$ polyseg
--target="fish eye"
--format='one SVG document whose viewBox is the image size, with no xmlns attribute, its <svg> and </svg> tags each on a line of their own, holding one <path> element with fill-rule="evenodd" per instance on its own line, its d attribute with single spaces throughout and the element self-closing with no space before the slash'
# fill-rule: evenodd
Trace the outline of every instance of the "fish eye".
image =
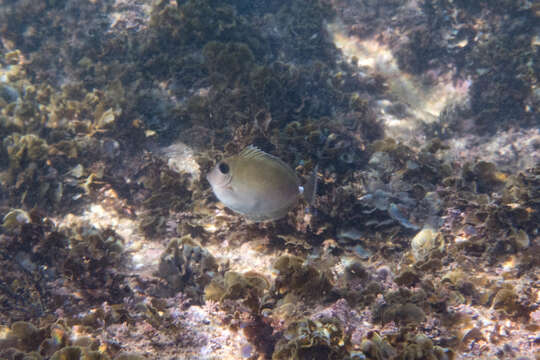
<svg viewBox="0 0 540 360">
<path fill-rule="evenodd" d="M 228 164 L 223 162 L 219 164 L 219 169 L 222 174 L 226 174 L 228 173 L 230 169 Z"/>
</svg>

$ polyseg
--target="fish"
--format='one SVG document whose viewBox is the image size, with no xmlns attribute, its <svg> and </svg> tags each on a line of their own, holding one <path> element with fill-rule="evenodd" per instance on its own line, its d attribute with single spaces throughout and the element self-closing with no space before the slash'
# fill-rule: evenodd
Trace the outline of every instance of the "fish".
<svg viewBox="0 0 540 360">
<path fill-rule="evenodd" d="M 207 175 L 207 179 L 211 186 L 214 194 L 225 206 L 249 220 L 255 222 L 278 220 L 286 216 L 290 210 L 304 193 L 298 177 L 293 169 L 279 158 L 263 151 L 252 145 L 249 145 L 237 154 L 219 161 Z M 314 196 L 311 192 L 316 190 L 316 179 L 307 182 L 306 188 L 310 188 L 310 193 L 306 198 L 310 204 Z"/>
</svg>

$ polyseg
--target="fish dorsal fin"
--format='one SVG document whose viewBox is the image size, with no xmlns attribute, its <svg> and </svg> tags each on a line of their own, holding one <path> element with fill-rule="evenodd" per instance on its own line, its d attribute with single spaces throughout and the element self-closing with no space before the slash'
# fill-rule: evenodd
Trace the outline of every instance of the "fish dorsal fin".
<svg viewBox="0 0 540 360">
<path fill-rule="evenodd" d="M 238 155 L 240 158 L 244 159 L 265 160 L 269 160 L 277 164 L 285 170 L 289 172 L 292 177 L 296 178 L 296 174 L 292 168 L 286 164 L 283 160 L 273 155 L 267 153 L 252 145 L 249 145 L 241 151 Z"/>
<path fill-rule="evenodd" d="M 248 145 L 250 146 L 245 147 L 239 154 L 240 157 L 246 159 L 266 159 L 277 160 L 281 162 L 281 160 L 274 156 L 267 153 L 252 145 Z"/>
</svg>

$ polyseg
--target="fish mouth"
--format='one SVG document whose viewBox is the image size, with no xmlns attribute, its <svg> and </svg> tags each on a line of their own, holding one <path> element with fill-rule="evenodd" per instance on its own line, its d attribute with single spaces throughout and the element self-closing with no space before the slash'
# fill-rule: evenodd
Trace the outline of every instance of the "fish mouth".
<svg viewBox="0 0 540 360">
<path fill-rule="evenodd" d="M 206 174 L 206 179 L 212 187 L 213 188 L 216 186 L 220 186 L 221 180 L 219 174 L 216 173 L 215 169 L 212 170 Z"/>
<path fill-rule="evenodd" d="M 205 177 L 209 184 L 213 187 L 214 187 L 214 180 L 216 180 L 212 177 L 212 173 L 210 171 Z"/>
</svg>

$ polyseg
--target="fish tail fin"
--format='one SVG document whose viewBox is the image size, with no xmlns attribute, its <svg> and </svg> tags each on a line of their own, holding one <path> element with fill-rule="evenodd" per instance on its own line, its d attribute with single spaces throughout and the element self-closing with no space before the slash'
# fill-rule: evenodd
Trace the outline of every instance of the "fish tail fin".
<svg viewBox="0 0 540 360">
<path fill-rule="evenodd" d="M 318 183 L 318 163 L 314 168 L 308 180 L 305 185 L 303 193 L 305 199 L 308 205 L 307 211 L 310 212 L 316 198 L 317 189 Z"/>
</svg>

